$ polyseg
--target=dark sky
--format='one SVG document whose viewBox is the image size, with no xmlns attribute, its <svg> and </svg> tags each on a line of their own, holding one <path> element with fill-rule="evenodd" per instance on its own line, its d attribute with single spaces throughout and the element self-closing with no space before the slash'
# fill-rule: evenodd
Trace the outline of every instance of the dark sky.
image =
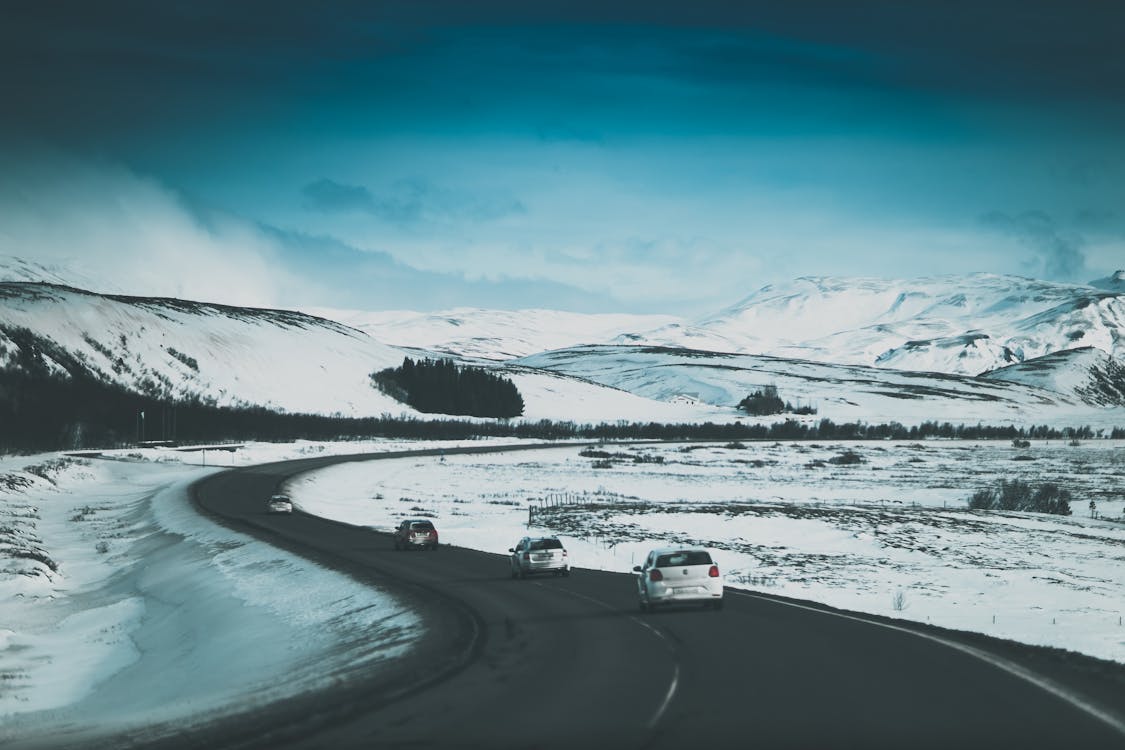
<svg viewBox="0 0 1125 750">
<path fill-rule="evenodd" d="M 0 34 L 0 253 L 45 260 L 70 258 L 113 275 L 128 292 L 180 294 L 255 303 L 369 308 L 526 307 L 695 313 L 728 304 L 761 285 L 801 275 L 907 276 L 986 271 L 1082 282 L 1125 265 L 1125 10 L 1115 3 L 951 2 L 402 2 L 307 3 L 113 2 L 7 2 Z"/>
</svg>

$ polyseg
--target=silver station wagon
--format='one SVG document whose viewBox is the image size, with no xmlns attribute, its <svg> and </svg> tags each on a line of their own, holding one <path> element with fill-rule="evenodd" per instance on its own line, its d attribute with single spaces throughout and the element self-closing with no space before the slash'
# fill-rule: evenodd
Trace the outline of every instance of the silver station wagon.
<svg viewBox="0 0 1125 750">
<path fill-rule="evenodd" d="M 549 573 L 566 576 L 570 574 L 568 554 L 561 541 L 556 537 L 523 537 L 515 547 L 508 550 L 510 554 L 511 574 L 513 578 L 523 578 L 536 573 Z"/>
</svg>

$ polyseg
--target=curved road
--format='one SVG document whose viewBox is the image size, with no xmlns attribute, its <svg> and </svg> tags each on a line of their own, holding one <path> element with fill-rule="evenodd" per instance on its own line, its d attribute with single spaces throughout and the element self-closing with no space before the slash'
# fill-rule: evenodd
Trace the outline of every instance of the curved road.
<svg viewBox="0 0 1125 750">
<path fill-rule="evenodd" d="M 703 746 L 781 748 L 980 748 L 1125 748 L 1125 722 L 1121 719 L 1125 669 L 1082 657 L 858 615 L 728 589 L 724 611 L 685 609 L 643 615 L 638 611 L 631 576 L 578 569 L 571 577 L 512 581 L 504 556 L 445 546 L 436 552 L 394 552 L 390 535 L 306 515 L 270 516 L 262 512 L 265 498 L 289 477 L 338 462 L 433 454 L 439 451 L 410 451 L 405 453 L 307 459 L 233 470 L 211 476 L 195 486 L 196 504 L 225 524 L 389 590 L 421 613 L 427 630 L 409 656 L 318 694 L 299 697 L 160 742 L 165 747 L 314 748 L 374 747 L 589 748 L 682 748 Z"/>
</svg>

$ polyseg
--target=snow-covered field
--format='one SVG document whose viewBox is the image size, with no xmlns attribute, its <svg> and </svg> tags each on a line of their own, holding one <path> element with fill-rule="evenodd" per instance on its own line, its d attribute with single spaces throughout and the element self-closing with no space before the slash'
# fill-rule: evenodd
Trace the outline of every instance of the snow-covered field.
<svg viewBox="0 0 1125 750">
<path fill-rule="evenodd" d="M 1079 444 L 1035 441 L 1025 450 L 1004 442 L 663 444 L 554 447 L 532 452 L 409 458 L 337 466 L 298 477 L 288 487 L 302 510 L 387 531 L 404 516 L 432 516 L 448 543 L 501 553 L 528 532 L 562 535 L 576 566 L 627 572 L 650 547 L 668 542 L 705 544 L 715 552 L 730 585 L 1078 651 L 1125 663 L 1125 581 L 1119 576 L 1125 556 L 1125 443 L 1093 439 Z M 98 460 L 49 455 L 0 459 L 0 744 L 60 739 L 72 743 L 142 727 L 158 733 L 316 687 L 326 679 L 403 654 L 423 626 L 392 597 L 198 517 L 186 498 L 186 484 L 220 468 L 318 455 L 401 450 L 420 446 L 400 439 L 343 443 L 246 444 L 231 450 L 185 451 L 151 448 L 111 451 Z M 1056 481 L 1076 497 L 1073 517 L 967 511 L 965 501 L 973 490 L 1014 475 L 1033 482 Z M 426 448 L 521 442 L 517 440 L 424 442 Z M 632 604 L 633 591 L 623 582 L 622 603 Z M 1089 517 L 1092 498 L 1101 518 Z M 857 463 L 838 462 L 851 451 Z"/>
<path fill-rule="evenodd" d="M 1057 646 L 1125 663 L 1125 580 L 1121 576 L 1125 554 L 1125 486 L 1125 443 L 1101 440 L 1072 445 L 1062 441 L 1037 442 L 1022 451 L 1005 442 L 892 442 L 797 444 L 603 446 L 608 457 L 575 446 L 520 454 L 399 459 L 372 464 L 341 465 L 296 478 L 288 488 L 302 510 L 348 522 L 388 530 L 403 517 L 432 516 L 447 543 L 502 553 L 526 533 L 556 533 L 565 540 L 575 566 L 627 572 L 653 545 L 691 543 L 709 546 L 723 566 L 728 584 L 1036 644 Z M 1056 482 L 1074 493 L 1073 516 L 968 511 L 966 501 L 973 491 L 1013 476 L 1032 482 Z M 857 463 L 833 463 L 850 451 L 859 457 Z M 1099 518 L 1092 518 L 1087 504 L 1095 501 Z"/>
</svg>

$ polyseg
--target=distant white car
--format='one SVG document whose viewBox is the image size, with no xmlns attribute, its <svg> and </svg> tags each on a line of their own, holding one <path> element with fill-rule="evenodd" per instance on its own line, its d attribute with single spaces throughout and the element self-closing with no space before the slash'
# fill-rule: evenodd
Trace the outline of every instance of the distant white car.
<svg viewBox="0 0 1125 750">
<path fill-rule="evenodd" d="M 641 611 L 648 611 L 659 605 L 682 603 L 700 603 L 716 609 L 722 608 L 723 596 L 723 576 L 707 549 L 670 547 L 651 550 L 643 565 L 634 566 Z"/>
<path fill-rule="evenodd" d="M 554 575 L 570 576 L 570 568 L 567 550 L 558 538 L 553 537 L 523 537 L 514 548 L 509 548 L 511 573 L 512 578 L 524 578 L 535 573 L 550 573 Z"/>
<path fill-rule="evenodd" d="M 268 499 L 266 509 L 268 513 L 279 513 L 290 514 L 294 511 L 291 499 L 287 495 L 281 494 L 275 494 Z"/>
</svg>

